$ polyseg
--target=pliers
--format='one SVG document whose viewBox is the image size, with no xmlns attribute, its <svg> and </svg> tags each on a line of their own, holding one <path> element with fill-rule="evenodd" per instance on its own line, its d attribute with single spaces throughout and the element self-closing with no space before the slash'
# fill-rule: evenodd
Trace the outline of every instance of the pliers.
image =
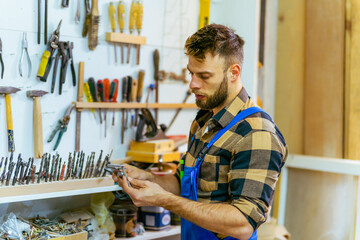
<svg viewBox="0 0 360 240">
<path fill-rule="evenodd" d="M 48 143 L 52 141 L 58 131 L 59 131 L 59 133 L 55 144 L 53 150 L 55 151 L 57 148 L 59 144 L 64 133 L 65 132 L 67 131 L 67 126 L 70 120 L 70 115 L 75 106 L 74 104 L 73 104 L 69 106 L 65 112 L 64 116 L 58 122 L 55 128 L 52 132 L 47 141 Z"/>
<path fill-rule="evenodd" d="M 1 79 L 3 79 L 4 69 L 4 65 L 2 57 L 2 41 L 0 37 L 0 61 L 2 69 L 1 74 Z"/>
<path fill-rule="evenodd" d="M 32 76 L 31 75 L 32 66 L 28 51 L 28 45 L 27 36 L 25 32 L 23 34 L 22 47 L 22 51 L 19 64 L 19 72 L 21 77 L 23 76 L 22 71 L 22 64 L 24 55 L 26 55 L 29 67 L 28 72 L 28 77 Z"/>
<path fill-rule="evenodd" d="M 63 61 L 66 57 L 65 50 L 65 42 L 58 42 L 58 49 L 57 53 L 55 57 L 54 69 L 53 70 L 53 75 L 51 87 L 51 93 L 55 92 L 54 91 L 55 83 L 56 79 L 56 75 L 58 66 L 59 59 L 61 58 L 61 62 L 63 63 Z M 60 81 L 59 94 L 63 93 L 62 92 L 62 85 Z"/>
</svg>

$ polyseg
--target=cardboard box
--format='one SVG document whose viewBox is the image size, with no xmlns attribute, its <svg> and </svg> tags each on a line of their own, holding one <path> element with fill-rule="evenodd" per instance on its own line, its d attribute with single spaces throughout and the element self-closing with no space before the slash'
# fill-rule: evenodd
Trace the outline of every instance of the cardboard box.
<svg viewBox="0 0 360 240">
<path fill-rule="evenodd" d="M 277 220 L 273 218 L 272 218 L 260 226 L 258 230 L 258 240 L 289 240 L 291 235 L 290 234 L 286 229 L 285 227 L 277 224 Z"/>
</svg>

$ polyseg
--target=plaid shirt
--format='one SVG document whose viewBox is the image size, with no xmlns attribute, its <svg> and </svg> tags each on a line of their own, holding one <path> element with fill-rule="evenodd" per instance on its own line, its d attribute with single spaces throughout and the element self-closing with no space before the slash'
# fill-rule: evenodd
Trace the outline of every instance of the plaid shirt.
<svg viewBox="0 0 360 240">
<path fill-rule="evenodd" d="M 277 127 L 268 115 L 260 112 L 252 115 L 240 121 L 227 131 L 209 150 L 205 157 L 200 170 L 199 179 L 198 202 L 212 203 L 227 202 L 241 211 L 246 217 L 255 230 L 266 220 L 273 197 L 274 189 L 280 173 L 281 169 L 285 162 L 288 152 L 286 144 L 282 135 Z M 204 110 L 200 110 L 197 115 L 191 126 L 189 140 L 189 142 L 195 133 L 194 141 L 190 148 L 184 157 L 186 166 L 190 167 L 194 167 L 196 162 L 196 156 L 200 151 L 215 135 L 219 130 L 229 124 L 236 115 L 243 110 L 256 105 L 250 98 L 244 88 L 243 88 L 233 101 L 214 116 L 211 111 Z M 179 180 L 179 167 L 176 175 Z"/>
</svg>

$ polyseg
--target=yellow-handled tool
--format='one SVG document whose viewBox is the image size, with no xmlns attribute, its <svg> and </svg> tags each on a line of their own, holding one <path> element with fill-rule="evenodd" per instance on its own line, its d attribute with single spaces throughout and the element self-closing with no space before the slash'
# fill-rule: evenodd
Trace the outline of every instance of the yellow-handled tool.
<svg viewBox="0 0 360 240">
<path fill-rule="evenodd" d="M 129 31 L 131 35 L 135 30 L 136 26 L 137 13 L 137 9 L 138 5 L 136 0 L 132 0 L 131 6 L 130 8 L 129 25 Z M 127 55 L 127 64 L 130 63 L 130 57 L 131 49 L 130 44 L 128 44 Z"/>
<path fill-rule="evenodd" d="M 210 16 L 210 10 L 211 0 L 200 0 L 199 18 L 199 29 L 204 27 L 205 26 L 209 24 Z"/>
<path fill-rule="evenodd" d="M 117 14 L 118 19 L 118 23 L 120 31 L 120 33 L 124 33 L 125 27 L 125 4 L 123 0 L 120 0 L 117 7 L 118 15 Z M 123 44 L 120 44 L 121 52 L 121 64 L 124 64 L 124 48 Z"/>
<path fill-rule="evenodd" d="M 86 97 L 87 102 L 93 102 L 93 100 L 91 96 L 89 85 L 88 83 L 84 83 L 84 93 Z M 94 117 L 96 120 L 96 115 L 94 110 L 92 107 L 91 109 L 92 113 L 93 111 Z"/>
<path fill-rule="evenodd" d="M 109 18 L 111 27 L 111 31 L 114 32 L 116 32 L 116 8 L 114 4 L 112 3 L 114 2 L 110 2 L 110 4 L 108 10 Z M 115 59 L 115 63 L 117 63 L 117 56 L 116 49 L 116 45 L 114 42 L 114 49 Z"/>
<path fill-rule="evenodd" d="M 142 29 L 143 17 L 143 1 L 141 0 L 137 0 L 137 5 L 136 10 L 137 8 L 136 21 L 136 28 L 139 35 L 140 35 Z M 139 65 L 140 57 L 140 45 L 139 43 L 136 47 L 136 65 Z"/>
<path fill-rule="evenodd" d="M 10 152 L 14 152 L 15 150 L 14 134 L 13 127 L 12 111 L 11 106 L 11 99 L 10 94 L 15 93 L 20 90 L 19 88 L 11 87 L 0 87 L 0 94 L 4 94 L 5 95 L 6 109 L 7 128 L 8 136 L 8 151 Z"/>
</svg>

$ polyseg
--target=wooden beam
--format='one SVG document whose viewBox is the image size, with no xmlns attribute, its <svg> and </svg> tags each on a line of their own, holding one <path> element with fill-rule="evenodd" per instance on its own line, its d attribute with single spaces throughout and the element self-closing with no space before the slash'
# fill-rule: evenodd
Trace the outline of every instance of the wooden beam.
<svg viewBox="0 0 360 240">
<path fill-rule="evenodd" d="M 344 152 L 345 158 L 360 160 L 360 149 L 358 145 L 360 141 L 360 98 L 360 46 L 360 2 L 357 0 L 346 0 L 346 25 L 345 23 L 346 30 L 345 35 L 346 41 L 345 54 L 345 114 L 344 118 L 345 122 L 344 135 Z"/>
<path fill-rule="evenodd" d="M 304 153 L 310 155 L 343 158 L 343 121 L 344 103 L 343 99 L 344 85 L 344 64 L 345 4 L 345 0 L 334 0 L 330 1 L 326 0 L 306 0 L 306 36 L 305 77 L 304 118 Z"/>
</svg>

